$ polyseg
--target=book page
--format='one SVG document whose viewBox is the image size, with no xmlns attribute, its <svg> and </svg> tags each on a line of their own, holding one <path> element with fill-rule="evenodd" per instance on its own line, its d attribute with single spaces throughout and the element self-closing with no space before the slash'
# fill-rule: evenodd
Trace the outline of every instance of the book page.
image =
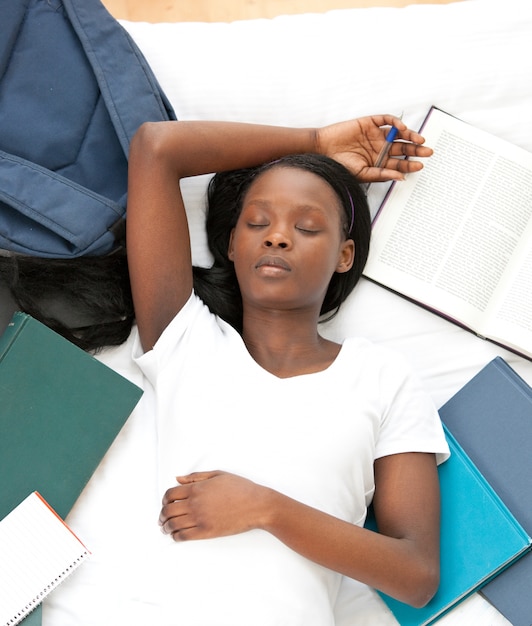
<svg viewBox="0 0 532 626">
<path fill-rule="evenodd" d="M 40 496 L 35 492 L 29 496 L 0 522 L 0 624 L 16 625 L 21 621 L 67 576 L 89 555 L 88 550 Z"/>
<path fill-rule="evenodd" d="M 520 256 L 524 257 L 516 264 L 515 278 L 501 290 L 501 303 L 494 311 L 493 317 L 488 330 L 490 337 L 513 348 L 518 351 L 523 351 L 532 358 L 532 249 Z M 532 242 L 532 225 L 528 230 L 528 240 Z"/>
<path fill-rule="evenodd" d="M 486 318 L 497 305 L 498 294 L 513 281 L 509 273 L 519 274 L 518 261 L 525 272 L 526 247 L 531 248 L 532 208 L 532 154 L 477 129 L 435 109 L 422 132 L 435 154 L 425 161 L 421 172 L 409 176 L 405 182 L 395 184 L 380 210 L 374 223 L 372 247 L 365 271 L 366 276 L 457 321 L 481 334 L 487 334 Z M 520 293 L 517 288 L 512 293 L 505 313 L 507 324 L 514 310 L 516 320 L 520 325 L 521 315 L 514 297 Z"/>
</svg>

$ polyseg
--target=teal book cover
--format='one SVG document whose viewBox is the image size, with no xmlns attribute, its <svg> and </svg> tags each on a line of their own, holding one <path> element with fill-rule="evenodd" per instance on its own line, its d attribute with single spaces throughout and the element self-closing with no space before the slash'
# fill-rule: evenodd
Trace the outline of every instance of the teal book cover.
<svg viewBox="0 0 532 626">
<path fill-rule="evenodd" d="M 39 491 L 60 516 L 65 518 L 142 395 L 141 389 L 96 359 L 33 318 L 23 313 L 16 313 L 0 339 L 0 463 L 0 520 L 4 517 L 33 491 Z"/>
<path fill-rule="evenodd" d="M 439 590 L 424 608 L 414 608 L 383 594 L 381 596 L 402 626 L 421 626 L 431 624 L 458 603 L 474 592 L 529 551 L 531 547 L 531 539 L 448 430 L 444 426 L 451 453 L 450 458 L 439 466 L 441 498 L 441 574 Z"/>
</svg>

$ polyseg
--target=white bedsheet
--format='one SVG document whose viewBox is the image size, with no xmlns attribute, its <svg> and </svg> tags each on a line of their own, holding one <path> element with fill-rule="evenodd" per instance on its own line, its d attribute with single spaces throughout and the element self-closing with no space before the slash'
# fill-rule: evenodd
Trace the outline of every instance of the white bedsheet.
<svg viewBox="0 0 532 626">
<path fill-rule="evenodd" d="M 447 5 L 415 5 L 402 9 L 385 8 L 355 9 L 222 24 L 190 23 L 154 24 L 124 22 L 152 66 L 180 119 L 222 119 L 287 125 L 314 126 L 372 113 L 402 113 L 405 122 L 416 129 L 432 104 L 532 151 L 532 4 L 525 0 L 468 0 Z M 104 626 L 162 624 L 157 618 L 158 589 L 153 574 L 157 567 L 157 553 L 165 539 L 157 527 L 160 494 L 156 494 L 154 432 L 149 398 L 131 417 L 70 514 L 68 522 L 93 551 L 93 557 L 54 592 L 44 608 L 44 626 L 79 625 Z M 336 340 L 354 333 L 402 351 L 423 380 L 439 407 L 494 356 L 501 355 L 532 385 L 532 363 L 483 340 L 445 320 L 363 279 L 335 320 L 326 325 L 324 333 Z M 337 626 L 384 626 L 397 623 L 372 589 L 348 580 L 337 613 Z M 192 232 L 195 263 L 209 263 L 202 228 L 202 207 L 207 177 L 185 181 L 184 190 Z M 509 624 L 505 619 L 478 594 L 474 594 L 441 620 L 442 626 L 473 624 L 480 626 Z M 139 372 L 129 358 L 131 339 L 125 346 L 104 352 L 100 358 L 135 382 L 142 383 Z M 374 211 L 385 192 L 386 185 L 373 185 L 369 196 Z M 176 624 L 181 624 L 176 594 Z"/>
</svg>

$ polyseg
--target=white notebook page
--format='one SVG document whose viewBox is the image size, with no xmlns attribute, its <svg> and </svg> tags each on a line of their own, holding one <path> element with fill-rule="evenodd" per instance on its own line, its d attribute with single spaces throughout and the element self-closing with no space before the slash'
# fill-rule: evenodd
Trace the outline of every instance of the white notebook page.
<svg viewBox="0 0 532 626">
<path fill-rule="evenodd" d="M 83 544 L 42 498 L 37 492 L 33 492 L 0 522 L 0 626 L 15 626 L 32 610 L 90 554 Z"/>
</svg>

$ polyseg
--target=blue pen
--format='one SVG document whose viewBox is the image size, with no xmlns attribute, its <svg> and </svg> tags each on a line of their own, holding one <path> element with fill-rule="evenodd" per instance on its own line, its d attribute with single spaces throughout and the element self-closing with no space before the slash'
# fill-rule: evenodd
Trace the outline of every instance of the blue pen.
<svg viewBox="0 0 532 626">
<path fill-rule="evenodd" d="M 374 167 L 382 167 L 384 163 L 387 158 L 392 145 L 397 135 L 398 131 L 396 127 L 392 126 L 388 132 L 385 138 L 385 143 L 382 148 L 375 162 Z"/>
</svg>

